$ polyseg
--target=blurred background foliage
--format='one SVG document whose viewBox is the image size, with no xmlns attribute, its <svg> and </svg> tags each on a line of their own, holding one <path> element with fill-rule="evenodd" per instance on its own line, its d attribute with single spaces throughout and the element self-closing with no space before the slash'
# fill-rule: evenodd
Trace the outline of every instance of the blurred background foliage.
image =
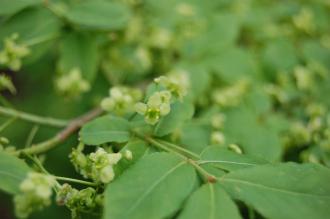
<svg viewBox="0 0 330 219">
<path fill-rule="evenodd" d="M 184 125 L 172 138 L 196 153 L 200 153 L 205 146 L 212 143 L 209 137 L 214 127 L 205 121 L 214 120 L 214 116 L 220 112 L 225 115 L 225 124 L 222 130 L 227 144 L 234 143 L 240 146 L 245 153 L 257 155 L 271 161 L 290 160 L 301 162 L 315 162 L 330 166 L 330 120 L 329 111 L 330 103 L 328 95 L 330 90 L 330 1 L 326 0 L 190 0 L 34 0 L 0 0 L 0 52 L 5 50 L 3 42 L 14 34 L 19 34 L 16 43 L 27 47 L 31 52 L 21 59 L 23 67 L 14 69 L 4 63 L 0 66 L 1 71 L 12 79 L 17 91 L 15 95 L 8 91 L 1 91 L 1 103 L 10 107 L 43 116 L 70 119 L 82 114 L 97 105 L 113 85 L 126 84 L 142 88 L 156 76 L 178 69 L 183 69 L 190 74 L 191 86 L 189 97 L 197 106 L 194 120 Z M 67 156 L 77 141 L 74 135 L 69 141 L 48 153 L 44 164 L 48 170 L 57 175 L 76 176 Z M 17 120 L 0 134 L 8 138 L 11 144 L 20 147 L 25 145 L 27 137 L 34 125 L 27 122 Z M 53 206 L 34 215 L 30 218 L 69 218 L 69 211 Z M 1 193 L 0 204 L 0 214 L 2 219 L 13 218 L 9 198 Z M 89 85 L 82 89 L 80 85 L 65 87 L 59 78 L 69 82 L 73 69 L 78 69 L 82 81 Z M 44 141 L 57 132 L 56 128 L 40 127 L 33 142 Z M 204 137 L 194 138 L 194 132 L 204 132 Z M 0 125 L 7 121 L 7 117 L 0 117 Z M 238 102 L 229 102 L 240 97 Z"/>
</svg>

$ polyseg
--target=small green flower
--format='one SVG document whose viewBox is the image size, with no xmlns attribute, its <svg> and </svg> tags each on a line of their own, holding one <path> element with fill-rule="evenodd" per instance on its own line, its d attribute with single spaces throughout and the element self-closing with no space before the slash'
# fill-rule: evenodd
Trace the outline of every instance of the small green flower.
<svg viewBox="0 0 330 219">
<path fill-rule="evenodd" d="M 142 115 L 144 115 L 146 124 L 147 123 L 153 125 L 157 123 L 161 117 L 167 115 L 170 111 L 170 107 L 171 93 L 168 91 L 161 91 L 159 92 L 155 92 L 149 99 L 147 103 L 148 104 L 142 103 L 136 103 L 135 108 L 136 112 Z"/>
</svg>

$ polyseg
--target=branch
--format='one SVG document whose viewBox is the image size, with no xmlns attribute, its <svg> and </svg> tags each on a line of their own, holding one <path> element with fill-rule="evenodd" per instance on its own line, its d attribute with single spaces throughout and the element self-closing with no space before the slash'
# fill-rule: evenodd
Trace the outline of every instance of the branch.
<svg viewBox="0 0 330 219">
<path fill-rule="evenodd" d="M 36 144 L 35 144 L 28 148 L 20 150 L 14 152 L 14 154 L 18 156 L 22 153 L 29 154 L 37 154 L 45 152 L 53 148 L 58 144 L 64 141 L 86 123 L 96 117 L 102 114 L 103 110 L 99 108 L 95 108 L 95 109 L 75 119 L 68 123 L 68 124 L 63 130 L 59 132 L 52 138 L 43 142 Z"/>
<path fill-rule="evenodd" d="M 39 124 L 52 126 L 57 127 L 66 127 L 69 122 L 70 121 L 63 120 L 47 117 L 43 117 L 27 113 L 12 109 L 1 106 L 0 107 L 0 114 L 17 118 L 31 122 Z"/>
</svg>

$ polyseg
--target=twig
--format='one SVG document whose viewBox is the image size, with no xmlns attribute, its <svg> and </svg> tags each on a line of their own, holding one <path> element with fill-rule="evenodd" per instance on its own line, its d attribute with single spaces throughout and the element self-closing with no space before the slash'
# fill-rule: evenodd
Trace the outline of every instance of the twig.
<svg viewBox="0 0 330 219">
<path fill-rule="evenodd" d="M 101 108 L 97 108 L 93 110 L 71 121 L 63 130 L 58 133 L 52 138 L 43 142 L 36 144 L 32 145 L 31 147 L 20 150 L 19 150 L 13 153 L 16 155 L 20 155 L 21 153 L 32 154 L 37 154 L 45 152 L 55 147 L 57 144 L 62 142 L 66 140 L 69 136 L 75 132 L 82 126 L 89 121 L 98 116 L 103 112 Z"/>
<path fill-rule="evenodd" d="M 71 182 L 85 185 L 90 186 L 96 186 L 99 184 L 95 183 L 82 180 L 75 179 L 71 178 L 56 176 L 53 177 L 57 180 Z"/>
<path fill-rule="evenodd" d="M 47 117 L 43 117 L 31 114 L 16 110 L 0 106 L 0 114 L 7 116 L 16 117 L 16 118 L 39 124 L 52 126 L 57 127 L 65 127 L 69 122 L 70 121 L 63 120 Z"/>
</svg>

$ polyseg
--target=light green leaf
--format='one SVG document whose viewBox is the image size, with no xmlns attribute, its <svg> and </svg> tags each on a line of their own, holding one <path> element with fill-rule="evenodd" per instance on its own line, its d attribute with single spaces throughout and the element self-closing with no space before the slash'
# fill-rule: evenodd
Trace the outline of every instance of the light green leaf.
<svg viewBox="0 0 330 219">
<path fill-rule="evenodd" d="M 129 122 L 125 119 L 113 116 L 108 115 L 96 119 L 84 125 L 80 132 L 80 137 L 82 141 L 86 144 L 91 145 L 97 145 L 109 142 L 118 142 L 120 143 L 128 141 L 130 137 L 130 131 Z"/>
<path fill-rule="evenodd" d="M 267 218 L 286 219 L 300 219 L 305 218 L 322 219 L 327 218 L 330 214 L 330 170 L 322 166 L 311 164 L 307 164 L 283 163 L 285 164 L 267 165 L 259 166 L 252 168 L 239 170 L 228 174 L 222 177 L 220 182 L 229 193 L 235 198 L 243 201 L 252 206 L 263 215 Z"/>
<path fill-rule="evenodd" d="M 16 157 L 15 157 L 4 152 L 0 152 L 0 190 L 13 194 L 15 194 L 19 192 L 19 186 L 21 182 L 25 177 L 28 171 L 29 171 L 29 167 L 21 160 Z"/>
<path fill-rule="evenodd" d="M 258 165 L 267 164 L 268 162 L 258 158 L 253 157 L 253 156 L 238 154 L 221 147 L 217 146 L 210 146 L 205 149 L 201 155 L 201 159 L 200 164 L 209 164 L 215 167 L 229 171 L 233 171 L 244 168 L 254 167 Z"/>
<path fill-rule="evenodd" d="M 81 71 L 84 78 L 90 81 L 94 79 L 96 75 L 98 62 L 98 50 L 97 45 L 96 38 L 92 36 L 87 34 L 71 33 L 64 37 L 61 47 L 60 51 L 59 68 L 62 73 L 66 73 L 70 71 L 74 68 L 79 68 Z"/>
<path fill-rule="evenodd" d="M 226 137 L 226 143 L 233 143 L 237 144 L 242 148 L 244 153 L 262 158 L 271 161 L 279 160 L 282 152 L 281 144 L 278 131 L 277 130 L 273 130 L 267 122 L 266 118 L 262 119 L 255 111 L 250 109 L 246 107 L 241 107 L 232 110 L 226 113 L 226 119 L 224 129 L 224 133 Z"/>
<path fill-rule="evenodd" d="M 69 10 L 68 10 L 66 15 L 67 19 L 74 23 L 81 25 L 87 28 L 107 30 L 114 30 L 121 29 L 125 27 L 130 17 L 130 12 L 128 8 L 124 5 L 116 2 L 112 2 L 100 0 L 93 1 L 86 1 L 79 3 L 75 5 Z"/>
<path fill-rule="evenodd" d="M 201 124 L 197 122 L 188 122 L 182 127 L 181 131 L 182 129 L 180 136 L 180 144 L 182 145 L 189 150 L 199 154 L 210 144 L 210 139 L 212 128 L 207 124 Z"/>
<path fill-rule="evenodd" d="M 208 183 L 199 188 L 188 200 L 187 203 L 178 219 L 240 219 L 241 217 L 237 208 L 234 202 L 230 198 L 224 190 L 217 184 Z"/>
<path fill-rule="evenodd" d="M 184 122 L 192 117 L 194 112 L 194 108 L 192 104 L 185 102 L 177 102 L 173 104 L 172 103 L 170 113 L 166 116 L 162 118 L 156 126 L 154 132 L 155 135 L 159 137 L 164 136 L 171 133 L 172 132 L 176 129 L 180 128 L 180 127 Z"/>
<path fill-rule="evenodd" d="M 42 0 L 0 0 L 0 15 L 10 15 L 15 13 L 25 8 L 26 7 L 34 5 L 40 3 L 42 3 Z"/>
<path fill-rule="evenodd" d="M 191 192 L 196 182 L 196 174 L 192 166 L 178 156 L 166 153 L 155 153 L 144 157 L 120 176 L 120 177 L 108 186 L 105 193 L 105 207 L 104 218 L 109 219 L 113 218 L 128 219 L 144 219 L 148 218 L 157 219 L 169 217 L 175 213 L 181 206 L 183 202 Z"/>
</svg>

